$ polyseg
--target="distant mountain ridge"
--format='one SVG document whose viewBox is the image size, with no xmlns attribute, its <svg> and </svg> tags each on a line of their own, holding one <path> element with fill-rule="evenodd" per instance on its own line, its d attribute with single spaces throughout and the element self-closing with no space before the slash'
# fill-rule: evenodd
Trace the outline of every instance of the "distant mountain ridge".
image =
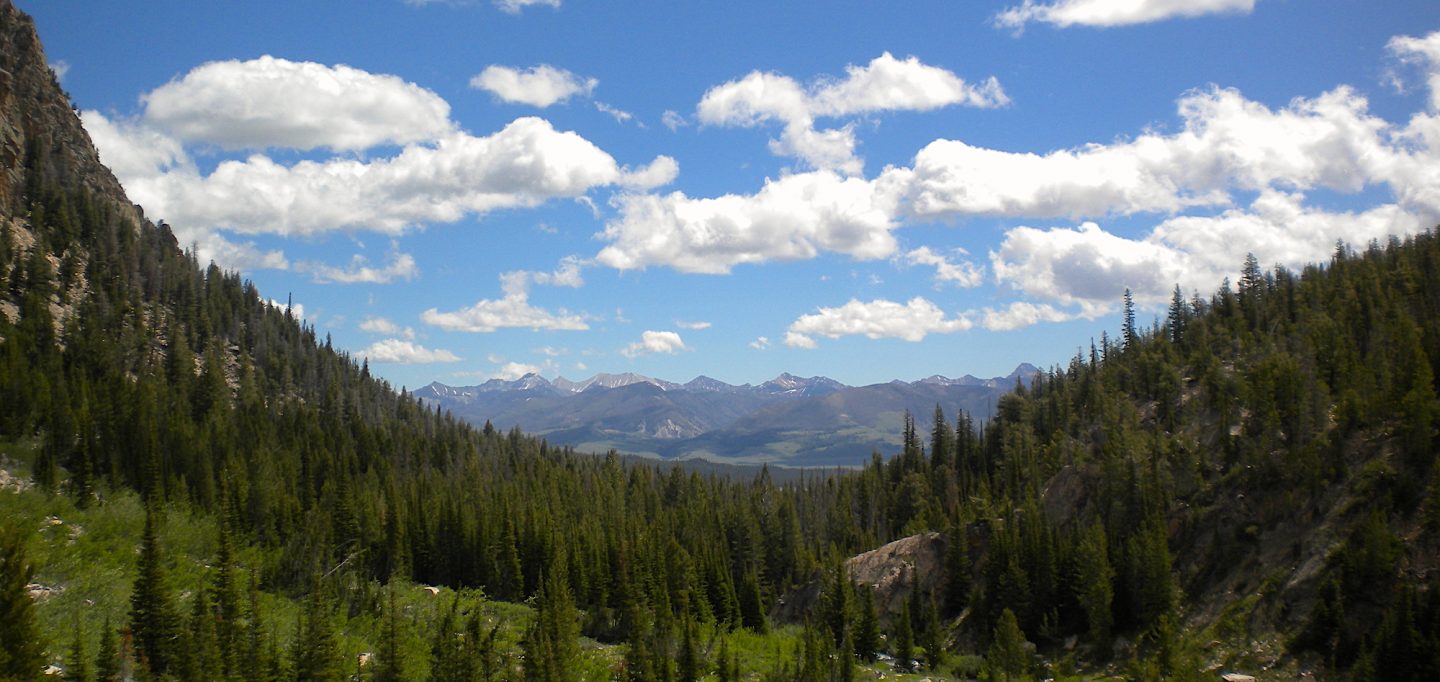
<svg viewBox="0 0 1440 682">
<path fill-rule="evenodd" d="M 851 466 L 867 461 L 871 451 L 892 452 L 898 447 L 904 411 L 910 411 L 920 421 L 929 421 L 937 404 L 953 422 L 962 411 L 978 421 L 990 418 L 996 400 L 1019 383 L 1029 384 L 1039 369 L 1024 362 L 1007 376 L 983 379 L 968 375 L 953 379 L 938 374 L 912 382 L 899 381 L 854 387 L 823 376 L 801 377 L 786 373 L 757 385 L 734 385 L 703 375 L 682 384 L 633 373 L 599 374 L 578 382 L 559 377 L 552 381 L 533 373 L 514 380 L 493 379 L 479 385 L 456 387 L 436 382 L 415 391 L 414 396 L 478 425 L 488 422 L 498 428 L 521 427 L 524 431 L 545 436 L 551 443 L 591 451 L 609 450 L 672 459 L 701 457 L 720 462 L 768 462 L 796 466 Z"/>
</svg>

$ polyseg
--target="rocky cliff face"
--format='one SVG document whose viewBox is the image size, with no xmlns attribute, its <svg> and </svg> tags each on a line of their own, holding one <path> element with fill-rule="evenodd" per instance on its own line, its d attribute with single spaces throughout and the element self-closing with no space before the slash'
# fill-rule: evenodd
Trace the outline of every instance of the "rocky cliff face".
<svg viewBox="0 0 1440 682">
<path fill-rule="evenodd" d="M 112 198 L 118 211 L 138 224 L 142 219 L 139 208 L 123 201 L 124 193 L 117 179 L 101 162 L 75 108 L 59 86 L 44 54 L 32 19 L 17 9 L 10 0 L 0 0 L 0 211 L 7 216 L 24 215 L 25 169 L 31 167 L 38 170 L 43 181 L 57 181 L 67 190 L 83 189 L 93 195 Z"/>
</svg>

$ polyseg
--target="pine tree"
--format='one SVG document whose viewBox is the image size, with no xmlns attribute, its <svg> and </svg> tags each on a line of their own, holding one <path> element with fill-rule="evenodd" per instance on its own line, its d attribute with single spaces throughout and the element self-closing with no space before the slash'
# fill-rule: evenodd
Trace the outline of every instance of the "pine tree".
<svg viewBox="0 0 1440 682">
<path fill-rule="evenodd" d="M 1136 348 L 1139 340 L 1136 326 L 1134 301 L 1131 291 L 1128 287 L 1124 290 L 1123 299 L 1122 337 L 1124 351 L 1128 353 Z"/>
<path fill-rule="evenodd" d="M 839 669 L 834 677 L 837 682 L 854 682 L 856 675 L 856 657 L 853 652 L 854 646 L 851 633 L 847 631 L 845 640 L 841 644 L 836 655 L 839 659 Z"/>
<path fill-rule="evenodd" d="M 223 669 L 227 675 L 236 676 L 240 671 L 242 626 L 239 588 L 235 575 L 229 489 L 228 476 L 221 479 L 220 498 L 220 508 L 217 515 L 218 545 L 214 576 L 211 589 L 214 598 L 216 635 Z"/>
<path fill-rule="evenodd" d="M 1144 523 L 1139 530 L 1126 542 L 1127 576 L 1126 582 L 1130 593 L 1131 608 L 1141 628 L 1152 627 L 1162 616 L 1173 613 L 1176 607 L 1176 589 L 1171 570 L 1171 561 L 1168 545 L 1166 527 L 1161 519 L 1153 518 Z"/>
<path fill-rule="evenodd" d="M 43 645 L 40 639 L 33 602 L 25 589 L 33 577 L 34 568 L 27 556 L 24 537 L 18 528 L 11 526 L 0 530 L 0 679 L 10 678 L 20 680 L 34 679 L 45 664 Z"/>
<path fill-rule="evenodd" d="M 83 632 L 77 615 L 73 628 L 73 638 L 66 659 L 63 679 L 67 682 L 86 682 L 90 680 L 89 670 L 84 648 Z"/>
<path fill-rule="evenodd" d="M 346 678 L 346 666 L 341 656 L 333 627 L 330 621 L 329 608 L 322 594 L 323 586 L 317 577 L 303 613 L 294 644 L 292 656 L 297 682 L 337 682 Z"/>
<path fill-rule="evenodd" d="M 910 607 L 908 601 L 902 611 L 892 622 L 894 644 L 892 654 L 895 660 L 895 665 L 897 669 L 908 671 L 914 670 L 914 637 Z"/>
<path fill-rule="evenodd" d="M 952 465 L 953 443 L 955 437 L 940 405 L 937 403 L 935 409 L 931 437 L 931 464 L 934 469 L 948 468 Z"/>
<path fill-rule="evenodd" d="M 924 652 L 927 667 L 932 670 L 939 670 L 944 657 L 946 637 L 939 620 L 938 612 L 933 598 L 923 598 L 922 608 L 921 627 L 918 631 L 919 635 L 917 639 L 921 648 Z"/>
<path fill-rule="evenodd" d="M 222 661 L 216 629 L 216 611 L 208 593 L 202 584 L 193 597 L 193 606 L 185 649 L 177 652 L 178 666 L 182 678 L 199 682 L 224 678 Z"/>
<path fill-rule="evenodd" d="M 987 656 L 987 662 L 991 671 L 992 679 L 1002 679 L 1008 681 L 1026 674 L 1028 667 L 1028 654 L 1025 648 L 1026 637 L 1019 627 L 1015 614 L 1007 608 L 1002 611 L 1001 616 L 993 632 L 992 643 Z"/>
<path fill-rule="evenodd" d="M 1182 343 L 1186 327 L 1189 323 L 1190 311 L 1189 305 L 1185 299 L 1178 282 L 1173 289 L 1171 303 L 1167 313 L 1167 326 L 1168 336 L 1171 343 L 1178 346 Z"/>
<path fill-rule="evenodd" d="M 947 538 L 945 558 L 944 612 L 949 615 L 959 614 L 968 605 L 971 587 L 971 564 L 969 554 L 968 534 L 964 525 L 960 523 L 952 523 L 947 533 Z"/>
<path fill-rule="evenodd" d="M 578 639 L 579 635 L 578 618 L 562 562 L 552 559 L 537 594 L 535 619 L 527 631 L 523 642 L 525 679 L 554 682 L 576 679 L 576 663 L 579 657 Z"/>
<path fill-rule="evenodd" d="M 1086 614 L 1091 642 L 1102 650 L 1109 642 L 1113 618 L 1112 611 L 1114 570 L 1109 562 L 1106 538 L 1103 525 L 1096 521 L 1083 533 L 1076 551 L 1076 588 L 1080 605 Z"/>
<path fill-rule="evenodd" d="M 387 586 L 387 606 L 378 663 L 374 676 L 375 682 L 397 682 L 406 679 L 404 666 L 400 654 L 400 635 L 399 615 L 395 595 L 395 579 L 391 579 Z"/>
<path fill-rule="evenodd" d="M 718 682 L 738 682 L 740 678 L 738 660 L 730 651 L 727 637 L 722 637 L 719 645 L 717 665 L 715 671 Z"/>
<path fill-rule="evenodd" d="M 768 627 L 762 595 L 758 578 L 753 571 L 749 571 L 744 576 L 738 597 L 742 626 L 762 635 L 768 631 Z"/>
<path fill-rule="evenodd" d="M 430 664 L 430 681 L 435 682 L 470 682 L 475 677 L 471 657 L 467 655 L 467 646 L 473 643 L 466 641 L 459 618 L 459 606 L 460 596 L 457 591 L 442 619 L 432 640 Z"/>
<path fill-rule="evenodd" d="M 244 633 L 244 644 L 247 654 L 240 657 L 239 673 L 242 678 L 248 680 L 261 680 L 267 675 L 265 640 L 265 628 L 260 613 L 258 576 L 252 572 L 248 590 L 248 621 Z"/>
<path fill-rule="evenodd" d="M 682 627 L 682 642 L 677 665 L 677 682 L 696 682 L 701 675 L 704 665 L 697 641 L 696 625 L 693 619 L 687 617 Z"/>
<path fill-rule="evenodd" d="M 157 675 L 163 675 L 170 670 L 180 636 L 181 625 L 168 591 L 163 557 L 158 538 L 159 514 L 148 504 L 138 565 L 138 574 L 131 594 L 129 620 L 130 629 L 133 634 L 136 656 L 142 667 Z"/>
<path fill-rule="evenodd" d="M 851 599 L 853 593 L 844 564 L 836 561 L 829 572 L 817 608 L 817 617 L 821 624 L 827 628 L 836 646 L 846 639 L 850 626 L 850 621 L 853 617 Z"/>
<path fill-rule="evenodd" d="M 872 662 L 876 660 L 876 655 L 880 650 L 880 629 L 874 594 L 874 589 L 868 586 L 859 586 L 858 589 L 861 596 L 858 622 L 855 629 L 853 643 L 854 654 L 863 661 Z"/>
<path fill-rule="evenodd" d="M 109 616 L 107 615 L 104 621 L 96 662 L 96 678 L 98 682 L 113 682 L 120 679 L 120 672 L 121 668 L 116 631 L 112 626 Z"/>
<path fill-rule="evenodd" d="M 626 617 L 629 622 L 627 644 L 625 651 L 625 665 L 626 679 L 630 682 L 654 682 L 658 679 L 652 654 L 652 626 L 639 606 L 637 602 L 631 601 L 629 605 L 630 614 Z"/>
</svg>

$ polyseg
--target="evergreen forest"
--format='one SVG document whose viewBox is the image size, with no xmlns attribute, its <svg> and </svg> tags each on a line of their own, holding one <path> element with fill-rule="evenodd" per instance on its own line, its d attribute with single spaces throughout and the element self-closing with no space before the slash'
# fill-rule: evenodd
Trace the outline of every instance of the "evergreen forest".
<svg viewBox="0 0 1440 682">
<path fill-rule="evenodd" d="M 37 680 L 48 665 L 69 680 L 649 680 L 1062 679 L 1213 680 L 1232 670 L 1268 679 L 1440 680 L 1440 469 L 1435 466 L 1440 404 L 1440 238 L 1434 231 L 1374 244 L 1336 244 L 1331 260 L 1293 271 L 1246 260 L 1239 279 L 1204 294 L 1176 289 L 1168 309 L 1146 321 L 1127 296 L 1118 334 L 1077 342 L 1076 355 L 1002 398 L 988 422 L 937 410 L 895 423 L 905 446 L 848 470 L 722 473 L 553 447 L 516 429 L 476 428 L 398 391 L 235 273 L 196 260 L 163 225 L 150 224 L 118 191 L 49 70 L 27 17 L 5 6 L 3 67 L 18 82 L 6 100 L 0 249 L 0 679 Z M 882 586 L 852 576 L 887 543 L 919 544 L 929 557 Z"/>
</svg>

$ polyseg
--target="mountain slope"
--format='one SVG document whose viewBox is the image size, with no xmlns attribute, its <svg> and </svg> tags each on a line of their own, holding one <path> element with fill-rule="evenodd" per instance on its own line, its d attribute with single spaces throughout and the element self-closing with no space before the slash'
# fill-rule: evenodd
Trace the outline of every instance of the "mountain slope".
<svg viewBox="0 0 1440 682">
<path fill-rule="evenodd" d="M 682 385 L 632 374 L 598 376 L 578 383 L 561 378 L 551 383 L 533 374 L 514 381 L 493 380 L 473 387 L 449 387 L 437 382 L 416 391 L 414 396 L 475 424 L 519 425 L 529 432 L 544 435 L 549 442 L 601 453 L 610 449 L 671 459 L 702 458 L 722 462 L 769 462 L 792 466 L 856 466 L 868 460 L 873 451 L 893 451 L 902 444 L 896 428 L 905 413 L 931 414 L 937 405 L 948 415 L 966 413 L 979 420 L 989 419 L 997 399 L 1018 384 L 1030 381 L 1039 370 L 1024 363 L 1008 376 L 983 380 L 968 376 L 957 380 L 936 376 L 919 381 L 850 387 L 825 377 L 800 378 L 786 373 L 756 386 L 735 386 L 702 376 Z"/>
</svg>

